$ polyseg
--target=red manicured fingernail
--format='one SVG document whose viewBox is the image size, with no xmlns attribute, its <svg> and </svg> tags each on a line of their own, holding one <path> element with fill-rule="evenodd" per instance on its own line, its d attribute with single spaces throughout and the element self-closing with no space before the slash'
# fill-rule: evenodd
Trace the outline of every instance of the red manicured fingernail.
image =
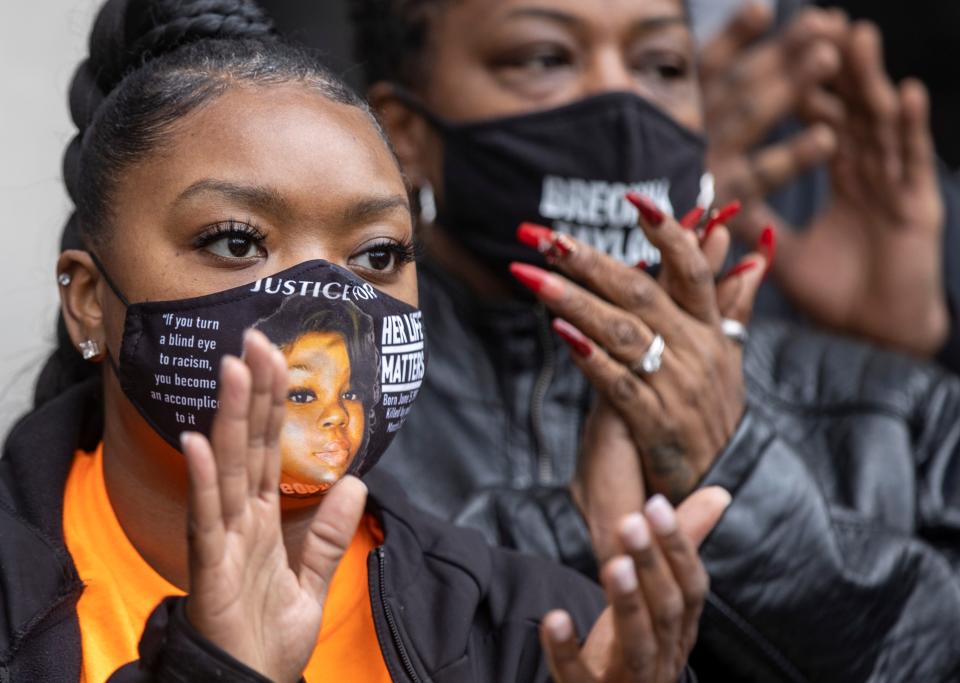
<svg viewBox="0 0 960 683">
<path fill-rule="evenodd" d="M 552 326 L 554 330 L 571 348 L 575 353 L 583 358 L 589 358 L 593 352 L 593 346 L 589 339 L 575 327 L 566 321 L 558 318 L 554 320 Z"/>
<path fill-rule="evenodd" d="M 739 213 L 742 207 L 741 201 L 735 200 L 719 210 L 715 210 L 705 226 L 702 241 L 706 240 L 710 234 L 718 225 L 725 224 Z"/>
<path fill-rule="evenodd" d="M 512 275 L 522 284 L 534 293 L 549 298 L 557 298 L 563 294 L 563 286 L 559 280 L 546 271 L 535 266 L 519 263 L 511 263 L 509 269 Z"/>
<path fill-rule="evenodd" d="M 763 230 L 759 239 L 757 249 L 763 254 L 767 261 L 766 265 L 765 276 L 772 268 L 776 251 L 776 238 L 774 229 L 772 225 L 768 225 Z"/>
<path fill-rule="evenodd" d="M 648 267 L 649 263 L 645 260 L 640 260 L 635 264 L 634 268 L 638 270 L 643 270 L 645 271 Z"/>
<path fill-rule="evenodd" d="M 726 278 L 738 276 L 755 268 L 759 265 L 758 261 L 751 259 L 736 265 L 727 273 Z"/>
<path fill-rule="evenodd" d="M 568 236 L 556 232 L 543 226 L 531 223 L 522 223 L 518 229 L 516 234 L 518 241 L 530 247 L 547 256 L 548 261 L 552 262 L 563 258 L 575 252 L 575 244 Z"/>
<path fill-rule="evenodd" d="M 546 227 L 531 223 L 522 223 L 517 230 L 516 236 L 519 242 L 543 254 L 551 249 L 553 242 L 553 231 Z"/>
<path fill-rule="evenodd" d="M 682 217 L 680 221 L 681 226 L 687 229 L 694 229 L 700 222 L 705 212 L 705 209 L 701 207 L 695 207 Z"/>
<path fill-rule="evenodd" d="M 646 223 L 653 227 L 657 227 L 661 225 L 665 218 L 664 214 L 650 199 L 632 192 L 626 195 L 627 200 L 631 202 L 639 211 Z"/>
</svg>

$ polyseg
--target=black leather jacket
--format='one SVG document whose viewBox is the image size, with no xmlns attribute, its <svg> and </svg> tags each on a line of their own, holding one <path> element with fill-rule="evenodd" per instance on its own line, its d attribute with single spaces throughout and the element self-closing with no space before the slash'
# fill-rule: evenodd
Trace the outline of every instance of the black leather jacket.
<svg viewBox="0 0 960 683">
<path fill-rule="evenodd" d="M 778 324 L 754 324 L 744 360 L 750 405 L 732 440 L 703 483 L 724 485 L 735 497 L 732 505 L 701 551 L 713 582 L 694 662 L 701 680 L 929 681 L 960 680 L 960 463 L 960 380 L 933 367 L 850 342 Z M 558 559 L 583 571 L 595 571 L 587 530 L 567 490 L 577 457 L 580 429 L 591 398 L 589 387 L 549 329 L 545 312 L 525 304 L 483 305 L 428 263 L 421 267 L 421 304 L 431 340 L 429 370 L 416 407 L 382 464 L 430 511 L 481 530 L 489 541 Z"/>
</svg>

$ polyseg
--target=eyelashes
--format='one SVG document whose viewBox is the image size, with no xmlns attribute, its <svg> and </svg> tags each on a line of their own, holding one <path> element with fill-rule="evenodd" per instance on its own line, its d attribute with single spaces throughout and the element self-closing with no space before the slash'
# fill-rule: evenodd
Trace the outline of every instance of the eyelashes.
<svg viewBox="0 0 960 683">
<path fill-rule="evenodd" d="M 195 248 L 203 248 L 207 247 L 219 239 L 226 237 L 236 237 L 248 239 L 259 244 L 266 240 L 264 233 L 252 223 L 232 219 L 219 223 L 208 228 L 194 239 L 193 244 Z"/>
<path fill-rule="evenodd" d="M 209 226 L 192 241 L 194 249 L 205 251 L 225 264 L 238 266 L 269 257 L 265 244 L 268 236 L 252 222 L 231 219 Z M 396 274 L 404 265 L 416 261 L 419 249 L 410 235 L 403 241 L 386 238 L 377 239 L 360 246 L 347 260 L 347 265 L 360 269 L 374 277 L 386 278 Z"/>
</svg>

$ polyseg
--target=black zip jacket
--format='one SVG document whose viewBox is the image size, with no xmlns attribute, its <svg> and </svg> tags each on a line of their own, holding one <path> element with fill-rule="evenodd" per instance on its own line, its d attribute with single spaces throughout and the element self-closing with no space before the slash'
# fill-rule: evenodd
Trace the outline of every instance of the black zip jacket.
<svg viewBox="0 0 960 683">
<path fill-rule="evenodd" d="M 490 548 L 477 532 L 451 526 L 412 507 L 390 477 L 374 472 L 369 475 L 370 508 L 381 522 L 386 541 L 369 558 L 370 591 L 376 630 L 386 664 L 395 681 L 482 681 L 542 681 L 549 678 L 536 631 L 542 615 L 559 606 L 571 612 L 580 634 L 585 635 L 606 603 L 596 584 L 548 561 Z M 75 603 L 84 589 L 62 538 L 63 491 L 76 448 L 92 449 L 99 437 L 101 399 L 97 382 L 79 385 L 20 422 L 8 439 L 0 465 L 0 683 L 79 681 L 82 647 Z M 261 681 L 265 680 L 196 634 L 185 618 L 181 598 L 168 598 L 151 615 L 140 644 L 140 660 L 121 668 L 111 679 L 112 683 L 138 683 L 148 681 Z"/>
<path fill-rule="evenodd" d="M 787 325 L 756 323 L 744 359 L 749 410 L 703 483 L 724 485 L 733 495 L 733 503 L 700 551 L 713 583 L 692 662 L 701 680 L 809 681 L 960 681 L 960 381 L 956 376 L 897 355 Z M 588 573 L 594 571 L 589 533 L 567 489 L 576 465 L 581 428 L 591 399 L 591 390 L 560 341 L 551 335 L 543 309 L 521 304 L 486 306 L 430 264 L 421 264 L 421 303 L 432 343 L 429 369 L 415 408 L 381 466 L 391 472 L 418 503 L 436 514 L 482 531 L 488 541 L 556 559 Z"/>
</svg>

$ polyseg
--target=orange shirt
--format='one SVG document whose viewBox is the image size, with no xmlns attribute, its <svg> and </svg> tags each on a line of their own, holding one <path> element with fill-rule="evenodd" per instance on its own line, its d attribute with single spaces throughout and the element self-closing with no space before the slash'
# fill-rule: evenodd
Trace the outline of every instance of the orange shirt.
<svg viewBox="0 0 960 683">
<path fill-rule="evenodd" d="M 66 545 L 86 586 L 77 605 L 81 634 L 83 659 L 81 677 L 82 683 L 101 683 L 123 665 L 138 658 L 137 646 L 148 616 L 164 596 L 185 594 L 158 574 L 139 554 L 126 536 L 113 511 L 104 486 L 102 445 L 93 453 L 77 452 L 66 485 L 63 522 Z M 318 641 L 304 674 L 307 683 L 343 682 L 374 683 L 391 680 L 382 656 L 374 625 L 368 585 L 367 557 L 382 541 L 382 532 L 374 518 L 366 515 L 331 582 Z"/>
</svg>

